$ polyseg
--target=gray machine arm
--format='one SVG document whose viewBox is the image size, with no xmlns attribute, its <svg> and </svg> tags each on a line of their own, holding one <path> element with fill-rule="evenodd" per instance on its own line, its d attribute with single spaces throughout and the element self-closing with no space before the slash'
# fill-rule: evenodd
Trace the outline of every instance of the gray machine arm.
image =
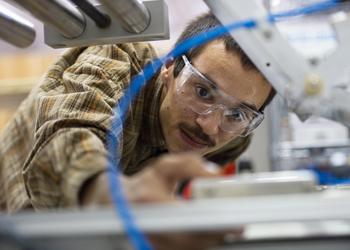
<svg viewBox="0 0 350 250">
<path fill-rule="evenodd" d="M 0 38 L 18 47 L 23 48 L 28 46 L 34 41 L 36 34 L 34 28 L 32 24 L 24 20 L 18 16 L 14 13 L 8 10 L 0 9 Z"/>
<path fill-rule="evenodd" d="M 349 46 L 350 42 L 350 35 L 348 27 L 350 26 L 350 20 L 347 14 L 342 13 L 332 16 L 331 21 L 337 34 L 338 42 L 337 50 L 330 56 L 324 60 L 316 63 L 306 59 L 299 54 L 280 33 L 275 24 L 267 20 L 268 13 L 261 0 L 253 0 L 249 1 L 241 0 L 232 1 L 228 0 L 204 0 L 215 15 L 224 25 L 229 24 L 235 21 L 250 18 L 257 20 L 258 24 L 256 28 L 252 29 L 235 31 L 231 34 L 246 53 L 274 87 L 278 93 L 286 99 L 290 109 L 296 113 L 301 119 L 305 119 L 312 115 L 317 115 L 339 121 L 350 127 L 350 115 L 349 94 L 346 87 L 350 84 L 349 64 L 350 52 Z"/>
</svg>

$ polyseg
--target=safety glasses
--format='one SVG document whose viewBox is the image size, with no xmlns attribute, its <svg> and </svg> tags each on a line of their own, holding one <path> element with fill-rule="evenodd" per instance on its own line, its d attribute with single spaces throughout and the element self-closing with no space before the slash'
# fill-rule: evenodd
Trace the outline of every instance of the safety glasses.
<svg viewBox="0 0 350 250">
<path fill-rule="evenodd" d="M 264 114 L 246 105 L 234 97 L 228 95 L 219 89 L 217 85 L 208 79 L 190 63 L 186 56 L 183 55 L 182 58 L 185 64 L 177 79 L 177 93 L 179 100 L 194 112 L 203 116 L 211 116 L 215 115 L 219 121 L 219 125 L 220 129 L 227 132 L 236 134 L 243 137 L 248 135 L 250 133 L 261 123 L 264 118 Z"/>
</svg>

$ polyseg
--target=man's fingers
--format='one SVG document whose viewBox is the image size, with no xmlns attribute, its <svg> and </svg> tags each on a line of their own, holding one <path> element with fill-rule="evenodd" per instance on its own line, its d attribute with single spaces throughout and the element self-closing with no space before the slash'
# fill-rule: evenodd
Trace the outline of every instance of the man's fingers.
<svg viewBox="0 0 350 250">
<path fill-rule="evenodd" d="M 168 201 L 173 200 L 176 186 L 180 181 L 197 177 L 214 177 L 219 175 L 218 167 L 213 163 L 206 162 L 200 157 L 194 154 L 184 153 L 186 154 L 172 154 L 166 155 L 150 163 L 146 169 L 131 177 L 124 178 L 124 186 L 128 199 L 133 202 L 147 202 Z"/>
<path fill-rule="evenodd" d="M 154 169 L 157 173 L 157 174 L 171 182 L 177 182 L 185 179 L 197 177 L 210 177 L 219 176 L 220 172 L 218 167 L 213 163 L 205 161 L 197 155 L 190 153 L 180 154 L 168 155 L 159 159 L 154 165 Z"/>
</svg>

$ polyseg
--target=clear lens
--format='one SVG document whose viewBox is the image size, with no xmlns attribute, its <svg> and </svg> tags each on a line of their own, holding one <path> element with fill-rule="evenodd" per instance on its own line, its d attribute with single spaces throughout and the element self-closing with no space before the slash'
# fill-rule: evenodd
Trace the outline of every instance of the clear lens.
<svg viewBox="0 0 350 250">
<path fill-rule="evenodd" d="M 228 96 L 216 87 L 217 86 L 207 79 L 188 62 L 187 58 L 183 57 L 185 62 L 185 66 L 180 73 L 177 80 L 177 91 L 179 99 L 194 112 L 203 115 L 212 115 L 213 112 L 221 112 L 221 119 L 220 128 L 225 131 L 230 132 L 234 132 L 241 136 L 245 136 L 247 135 L 260 124 L 264 117 L 263 113 L 258 112 L 243 104 L 237 100 L 230 96 Z"/>
<path fill-rule="evenodd" d="M 183 69 L 183 73 L 180 73 L 178 81 L 179 81 L 178 92 L 179 96 L 181 96 L 181 101 L 186 102 L 191 109 L 197 113 L 204 114 L 208 112 L 216 102 L 216 96 L 212 87 L 202 79 L 197 76 L 191 72 L 186 67 Z"/>
</svg>

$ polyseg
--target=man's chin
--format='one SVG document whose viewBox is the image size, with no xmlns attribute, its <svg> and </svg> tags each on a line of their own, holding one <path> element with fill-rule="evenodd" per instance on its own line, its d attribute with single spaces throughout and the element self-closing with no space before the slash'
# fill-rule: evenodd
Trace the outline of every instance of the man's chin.
<svg viewBox="0 0 350 250">
<path fill-rule="evenodd" d="M 177 146 L 179 147 L 173 147 L 173 149 L 169 149 L 169 152 L 174 153 L 194 153 L 202 156 L 208 153 L 209 150 L 201 149 L 195 149 L 187 147 Z"/>
</svg>

